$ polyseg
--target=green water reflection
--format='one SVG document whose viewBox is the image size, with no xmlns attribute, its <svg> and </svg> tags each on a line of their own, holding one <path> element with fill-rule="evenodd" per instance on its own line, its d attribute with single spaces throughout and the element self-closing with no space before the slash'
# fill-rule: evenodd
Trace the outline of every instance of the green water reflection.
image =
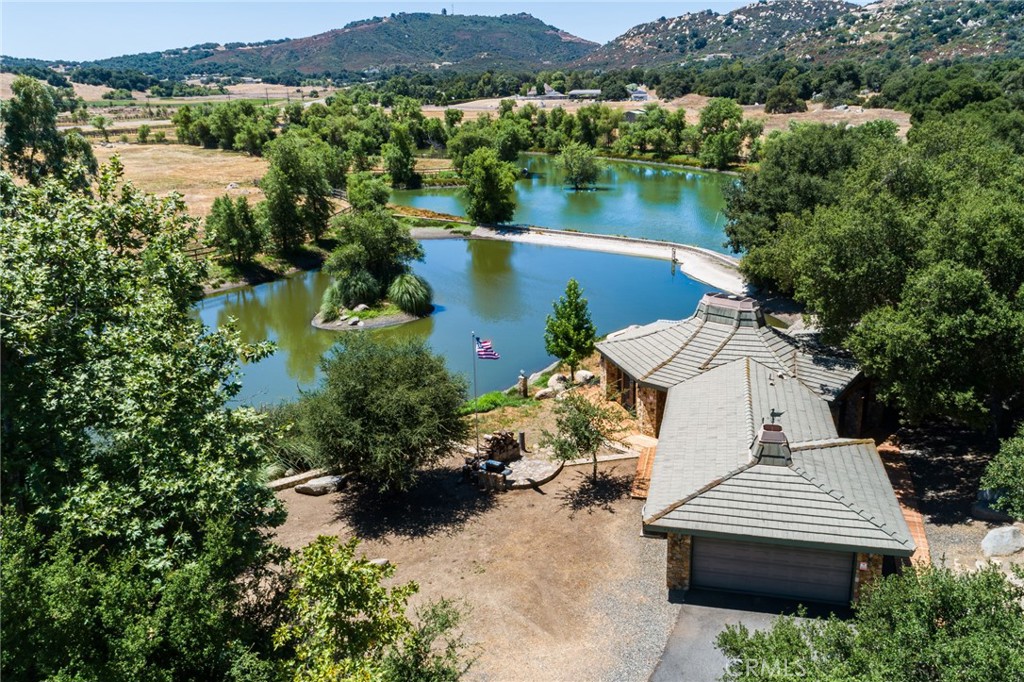
<svg viewBox="0 0 1024 682">
<path fill-rule="evenodd" d="M 478 379 L 480 392 L 511 386 L 521 368 L 531 373 L 550 362 L 543 345 L 544 319 L 571 276 L 581 282 L 600 333 L 661 318 L 680 318 L 691 313 L 701 295 L 711 289 L 674 272 L 668 262 L 526 244 L 477 240 L 424 241 L 426 258 L 414 268 L 434 286 L 437 312 L 429 318 L 396 328 L 371 332 L 385 338 L 417 337 L 426 339 L 433 349 L 445 356 L 450 367 L 471 377 L 474 367 L 470 331 L 492 340 L 502 360 L 478 362 Z M 220 326 L 234 318 L 245 341 L 275 340 L 278 352 L 263 361 L 243 367 L 243 391 L 239 401 L 248 404 L 270 403 L 293 398 L 316 380 L 319 360 L 341 333 L 317 330 L 310 325 L 328 278 L 316 271 L 291 278 L 212 297 L 197 303 L 197 314 L 210 326 Z"/>
<path fill-rule="evenodd" d="M 516 182 L 517 207 L 514 219 L 517 223 L 606 234 L 616 234 L 688 243 L 724 252 L 722 228 L 723 187 L 734 179 L 721 174 L 690 171 L 656 165 L 625 162 L 608 162 L 595 190 L 575 192 L 566 188 L 553 156 L 522 155 L 518 164 L 530 170 L 531 176 Z M 395 203 L 457 215 L 465 215 L 465 206 L 458 188 L 429 188 L 415 191 L 403 190 L 393 192 L 392 199 Z"/>
</svg>

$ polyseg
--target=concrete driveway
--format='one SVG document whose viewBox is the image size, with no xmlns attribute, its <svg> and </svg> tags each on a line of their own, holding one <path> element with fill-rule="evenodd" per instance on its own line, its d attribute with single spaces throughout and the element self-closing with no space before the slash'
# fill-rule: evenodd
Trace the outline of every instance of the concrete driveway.
<svg viewBox="0 0 1024 682">
<path fill-rule="evenodd" d="M 649 682 L 714 682 L 720 679 L 728 660 L 715 646 L 715 639 L 727 624 L 743 623 L 750 629 L 765 629 L 777 615 L 796 613 L 798 606 L 796 602 L 754 596 L 696 590 L 686 592 L 670 592 L 670 601 L 683 604 L 658 665 Z M 808 605 L 807 612 L 810 617 L 824 617 L 833 611 L 844 617 L 849 615 L 849 609 L 822 605 Z"/>
</svg>

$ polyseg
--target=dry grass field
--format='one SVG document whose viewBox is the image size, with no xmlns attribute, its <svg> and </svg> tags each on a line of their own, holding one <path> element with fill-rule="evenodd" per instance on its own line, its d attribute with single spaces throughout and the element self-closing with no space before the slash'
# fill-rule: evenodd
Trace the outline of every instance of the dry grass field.
<svg viewBox="0 0 1024 682">
<path fill-rule="evenodd" d="M 74 83 L 73 87 L 76 95 L 81 97 L 87 101 L 97 101 L 101 100 L 103 94 L 112 90 L 111 88 L 104 86 L 97 86 Z M 0 99 L 8 99 L 13 96 L 11 85 L 17 76 L 10 73 L 0 73 Z M 134 93 L 137 96 L 141 93 Z"/>
<path fill-rule="evenodd" d="M 206 149 L 176 144 L 148 145 L 115 143 L 108 145 L 93 145 L 98 162 L 104 163 L 116 154 L 120 156 L 125 172 L 125 177 L 141 189 L 163 197 L 174 191 L 180 193 L 188 205 L 190 214 L 199 217 L 207 216 L 214 199 L 222 195 L 246 196 L 252 204 L 262 199 L 262 193 L 254 183 L 266 173 L 268 165 L 266 160 L 241 153 Z M 238 188 L 228 190 L 229 183 L 237 183 Z"/>
</svg>

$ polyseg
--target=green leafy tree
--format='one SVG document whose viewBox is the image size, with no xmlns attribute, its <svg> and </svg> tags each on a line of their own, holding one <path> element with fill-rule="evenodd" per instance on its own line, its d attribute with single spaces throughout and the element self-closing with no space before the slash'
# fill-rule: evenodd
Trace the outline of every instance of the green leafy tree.
<svg viewBox="0 0 1024 682">
<path fill-rule="evenodd" d="M 234 203 L 229 196 L 225 195 L 214 200 L 210 214 L 206 220 L 206 242 L 218 248 L 219 252 L 226 255 L 236 264 L 243 264 L 251 261 L 263 248 L 264 236 L 261 226 L 256 219 L 245 197 L 239 197 Z"/>
<path fill-rule="evenodd" d="M 601 171 L 601 167 L 592 148 L 578 142 L 571 142 L 563 148 L 557 159 L 557 163 L 564 173 L 566 182 L 572 185 L 575 191 L 595 183 Z"/>
<path fill-rule="evenodd" d="M 791 84 L 781 84 L 770 90 L 765 101 L 765 112 L 772 114 L 781 114 L 807 111 L 806 101 L 800 96 L 799 92 L 795 86 Z"/>
<path fill-rule="evenodd" d="M 752 631 L 743 624 L 726 626 L 716 643 L 730 661 L 723 679 L 729 682 L 820 680 L 890 680 L 898 682 L 929 680 L 976 682 L 1019 679 L 1024 666 L 1024 590 L 1010 582 L 997 568 L 959 574 L 947 569 L 929 568 L 905 571 L 901 576 L 890 576 L 868 590 L 855 607 L 853 620 L 845 621 L 832 616 L 824 620 L 777 617 L 770 628 Z"/>
<path fill-rule="evenodd" d="M 565 461 L 586 458 L 592 459 L 592 479 L 596 482 L 598 474 L 597 454 L 602 446 L 607 442 L 616 440 L 624 429 L 619 415 L 610 406 L 598 403 L 575 391 L 569 391 L 557 402 L 554 409 L 556 428 L 556 433 L 544 432 L 543 442 L 552 448 L 554 459 Z"/>
<path fill-rule="evenodd" d="M 145 144 L 149 141 L 149 136 L 151 133 L 151 127 L 147 124 L 141 124 L 138 129 L 137 134 L 137 141 L 141 144 Z"/>
<path fill-rule="evenodd" d="M 1024 312 L 1009 306 L 992 289 L 982 272 L 962 265 L 944 261 L 916 273 L 908 279 L 897 305 L 879 307 L 868 312 L 850 336 L 849 343 L 867 373 L 881 380 L 883 396 L 899 407 L 904 415 L 915 422 L 930 416 L 958 415 L 960 420 L 982 427 L 1000 414 L 1002 402 L 1024 383 Z"/>
<path fill-rule="evenodd" d="M 195 239 L 195 224 L 178 198 L 156 199 L 119 182 L 121 169 L 116 158 L 101 174 L 94 194 L 48 180 L 39 188 L 15 186 L 8 175 L 0 174 L 2 250 L 2 394 L 2 532 L 3 666 L 5 676 L 24 679 L 170 679 L 229 678 L 234 664 L 258 668 L 273 657 L 266 623 L 273 622 L 273 597 L 263 597 L 275 580 L 265 569 L 280 556 L 266 534 L 283 520 L 282 508 L 261 480 L 260 418 L 252 411 L 227 407 L 238 391 L 238 359 L 263 357 L 268 347 L 243 345 L 229 328 L 211 333 L 194 315 L 193 304 L 204 272 L 184 251 Z"/>
<path fill-rule="evenodd" d="M 465 124 L 459 127 L 457 132 L 449 138 L 447 145 L 447 152 L 452 161 L 453 167 L 457 172 L 462 173 L 464 169 L 464 163 L 472 153 L 478 149 L 493 146 L 493 132 L 486 127 L 478 124 Z"/>
<path fill-rule="evenodd" d="M 96 171 L 96 161 L 90 146 L 78 132 L 61 135 L 56 126 L 58 108 L 54 100 L 54 90 L 33 78 L 18 75 L 11 85 L 12 97 L 0 104 L 0 121 L 3 127 L 3 136 L 0 142 L 0 154 L 5 168 L 35 184 L 39 184 L 45 177 L 62 175 L 75 163 L 81 164 L 87 174 L 94 175 Z M 77 185 L 88 184 L 88 178 L 80 178 Z"/>
<path fill-rule="evenodd" d="M 109 127 L 112 123 L 111 119 L 102 115 L 96 115 L 89 120 L 90 124 L 95 128 L 100 131 L 103 136 L 105 142 L 109 142 Z"/>
<path fill-rule="evenodd" d="M 596 327 L 592 321 L 587 301 L 582 295 L 582 291 L 576 279 L 570 279 L 567 284 L 565 294 L 553 304 L 553 314 L 547 317 L 545 331 L 545 348 L 547 353 L 558 358 L 569 365 L 571 375 L 575 375 L 575 368 L 593 352 L 596 339 Z"/>
<path fill-rule="evenodd" d="M 326 273 L 335 277 L 361 271 L 369 273 L 386 289 L 397 276 L 408 272 L 410 262 L 423 259 L 423 249 L 411 235 L 409 229 L 384 210 L 379 210 L 343 215 L 336 220 L 338 245 L 329 257 L 323 269 Z"/>
<path fill-rule="evenodd" d="M 390 138 L 381 148 L 381 157 L 386 171 L 390 177 L 393 186 L 412 186 L 417 183 L 418 177 L 415 171 L 414 143 L 407 126 L 400 124 L 392 127 Z"/>
<path fill-rule="evenodd" d="M 348 179 L 347 186 L 347 198 L 353 209 L 360 212 L 371 211 L 375 209 L 384 209 L 390 197 L 390 191 L 384 179 L 365 171 L 352 174 Z"/>
<path fill-rule="evenodd" d="M 988 464 L 981 483 L 983 488 L 998 491 L 999 496 L 993 505 L 1018 519 L 1024 519 L 1024 424 L 1018 430 L 1016 435 L 1003 441 L 998 453 Z"/>
<path fill-rule="evenodd" d="M 467 214 L 471 221 L 482 224 L 493 224 L 507 222 L 512 219 L 515 209 L 514 187 L 518 174 L 514 165 L 500 160 L 495 150 L 489 147 L 483 147 L 475 151 L 466 158 L 461 173 L 467 184 L 464 191 L 467 201 Z"/>
<path fill-rule="evenodd" d="M 262 205 L 261 214 L 273 243 L 279 252 L 293 251 L 303 243 L 307 236 L 318 240 L 326 229 L 331 210 L 329 197 L 331 192 L 325 160 L 330 154 L 330 147 L 321 140 L 290 132 L 266 145 L 270 166 L 260 184 L 266 198 Z"/>
<path fill-rule="evenodd" d="M 317 389 L 304 396 L 304 431 L 314 439 L 325 460 L 342 470 L 354 472 L 380 491 L 400 492 L 408 489 L 416 482 L 419 468 L 436 463 L 467 436 L 467 427 L 461 417 L 461 407 L 466 399 L 466 382 L 461 376 L 452 374 L 441 357 L 433 354 L 421 340 L 382 342 L 364 334 L 347 334 L 322 363 L 323 380 Z"/>
<path fill-rule="evenodd" d="M 294 574 L 294 584 L 285 602 L 291 617 L 274 633 L 277 646 L 290 646 L 296 652 L 291 664 L 294 681 L 309 681 L 374 679 L 374 660 L 402 637 L 412 626 L 405 614 L 408 599 L 419 590 L 415 583 L 407 583 L 388 588 L 381 583 L 395 575 L 395 567 L 389 564 L 379 565 L 354 555 L 359 543 L 356 538 L 342 544 L 336 537 L 320 536 L 291 559 L 290 566 Z"/>
</svg>

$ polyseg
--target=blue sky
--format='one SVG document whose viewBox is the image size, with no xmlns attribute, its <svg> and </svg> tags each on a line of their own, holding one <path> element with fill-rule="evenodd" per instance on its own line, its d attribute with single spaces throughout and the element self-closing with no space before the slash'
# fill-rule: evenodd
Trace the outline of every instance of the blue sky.
<svg viewBox="0 0 1024 682">
<path fill-rule="evenodd" d="M 621 0 L 597 0 L 561 2 L 482 0 L 471 2 L 414 1 L 396 2 L 335 1 L 315 2 L 50 2 L 43 0 L 16 2 L 0 0 L 0 54 L 47 59 L 86 60 L 187 46 L 205 42 L 249 42 L 287 37 L 298 38 L 337 28 L 350 21 L 397 12 L 440 12 L 442 7 L 459 14 L 498 14 L 527 12 L 554 26 L 603 44 L 637 23 L 709 8 L 724 13 L 748 3 L 752 0 L 677 0 L 673 2 L 632 2 Z"/>
</svg>

